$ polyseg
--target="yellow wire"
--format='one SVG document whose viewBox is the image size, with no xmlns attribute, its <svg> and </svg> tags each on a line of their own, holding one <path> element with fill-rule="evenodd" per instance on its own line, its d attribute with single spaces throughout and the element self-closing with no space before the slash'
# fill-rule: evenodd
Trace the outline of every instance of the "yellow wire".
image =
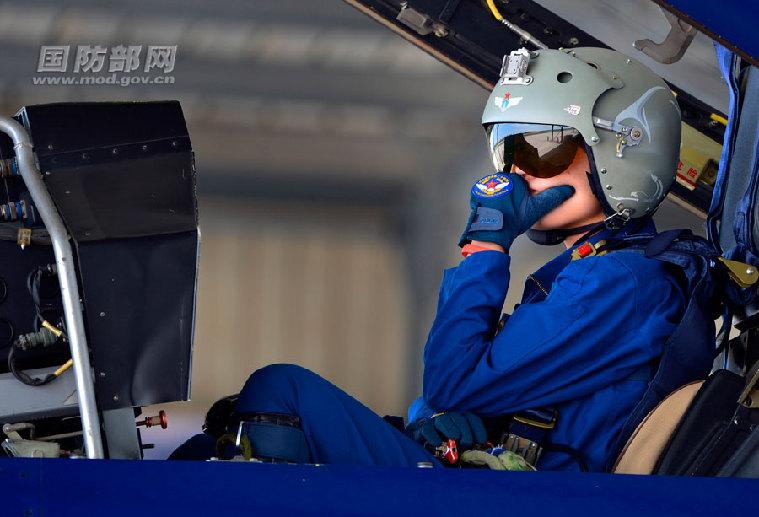
<svg viewBox="0 0 759 517">
<path fill-rule="evenodd" d="M 59 338 L 64 334 L 61 330 L 54 326 L 52 324 L 45 320 L 43 320 L 42 325 L 45 328 L 55 335 L 55 336 Z"/>
<path fill-rule="evenodd" d="M 727 119 L 719 115 L 715 114 L 710 114 L 710 119 L 725 126 L 726 126 L 727 122 Z"/>
<path fill-rule="evenodd" d="M 495 4 L 495 0 L 487 0 L 487 4 L 490 10 L 494 16 L 498 21 L 502 21 L 503 17 L 498 10 Z"/>
<path fill-rule="evenodd" d="M 73 359 L 70 359 L 60 367 L 53 374 L 57 377 L 59 376 L 72 367 L 73 363 Z"/>
</svg>

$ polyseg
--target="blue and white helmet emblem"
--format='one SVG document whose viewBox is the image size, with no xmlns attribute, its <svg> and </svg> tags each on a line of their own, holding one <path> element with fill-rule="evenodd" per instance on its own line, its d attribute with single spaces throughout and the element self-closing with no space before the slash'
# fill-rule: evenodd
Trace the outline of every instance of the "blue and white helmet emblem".
<svg viewBox="0 0 759 517">
<path fill-rule="evenodd" d="M 503 111 L 505 111 L 509 108 L 518 104 L 524 97 L 511 97 L 510 92 L 506 92 L 502 97 L 494 97 L 494 104 Z"/>
<path fill-rule="evenodd" d="M 472 188 L 472 195 L 476 197 L 487 198 L 496 197 L 507 194 L 513 189 L 513 183 L 506 175 L 497 173 L 485 176 L 476 182 Z"/>
</svg>

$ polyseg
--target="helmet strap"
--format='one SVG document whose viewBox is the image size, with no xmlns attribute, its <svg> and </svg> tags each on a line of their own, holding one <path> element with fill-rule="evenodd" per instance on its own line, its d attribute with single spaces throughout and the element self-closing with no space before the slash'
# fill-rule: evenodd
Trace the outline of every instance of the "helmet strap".
<svg viewBox="0 0 759 517">
<path fill-rule="evenodd" d="M 585 233 L 587 238 L 597 229 L 599 230 L 605 227 L 605 222 L 593 223 L 573 228 L 561 229 L 539 230 L 531 229 L 527 230 L 526 234 L 530 240 L 540 245 L 556 245 L 561 243 L 569 236 Z"/>
</svg>

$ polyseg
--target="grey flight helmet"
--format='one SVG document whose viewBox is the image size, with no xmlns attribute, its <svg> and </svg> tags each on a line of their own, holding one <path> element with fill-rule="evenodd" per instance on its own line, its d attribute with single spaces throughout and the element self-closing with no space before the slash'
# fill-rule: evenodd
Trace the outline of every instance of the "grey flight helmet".
<svg viewBox="0 0 759 517">
<path fill-rule="evenodd" d="M 608 217 L 622 223 L 652 214 L 667 194 L 675 179 L 680 144 L 681 116 L 675 97 L 665 82 L 642 64 L 618 52 L 609 49 L 585 47 L 568 50 L 544 50 L 532 51 L 522 48 L 505 57 L 499 80 L 487 102 L 482 121 L 486 129 L 496 124 L 506 123 L 531 125 L 536 124 L 562 126 L 577 129 L 588 151 L 591 168 L 589 180 Z"/>
</svg>

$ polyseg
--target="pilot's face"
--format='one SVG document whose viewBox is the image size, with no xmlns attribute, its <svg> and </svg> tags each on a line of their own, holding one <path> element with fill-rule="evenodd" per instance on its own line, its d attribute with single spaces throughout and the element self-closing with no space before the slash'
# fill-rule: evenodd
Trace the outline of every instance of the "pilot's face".
<svg viewBox="0 0 759 517">
<path fill-rule="evenodd" d="M 584 150 L 579 148 L 573 161 L 565 171 L 551 178 L 539 178 L 531 176 L 514 166 L 512 171 L 523 177 L 527 183 L 530 193 L 534 195 L 551 187 L 562 185 L 571 185 L 576 191 L 572 197 L 538 221 L 532 228 L 539 230 L 570 228 L 577 227 L 603 220 L 603 210 L 599 201 L 592 192 L 587 176 L 589 169 L 588 157 Z"/>
</svg>

